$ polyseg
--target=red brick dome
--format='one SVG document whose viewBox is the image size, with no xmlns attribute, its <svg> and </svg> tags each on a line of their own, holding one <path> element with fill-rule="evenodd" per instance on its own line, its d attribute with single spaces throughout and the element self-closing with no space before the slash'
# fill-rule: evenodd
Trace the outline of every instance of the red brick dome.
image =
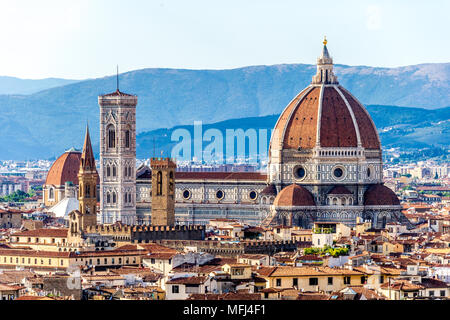
<svg viewBox="0 0 450 320">
<path fill-rule="evenodd" d="M 352 195 L 352 191 L 351 193 L 346 187 L 342 186 L 335 186 L 327 193 L 330 195 Z"/>
<path fill-rule="evenodd" d="M 261 195 L 270 196 L 275 196 L 277 195 L 277 191 L 275 186 L 272 184 L 270 184 L 261 191 Z"/>
<path fill-rule="evenodd" d="M 363 148 L 370 149 L 381 149 L 377 131 L 371 117 L 361 103 L 340 85 L 311 85 L 301 92 L 283 111 L 275 127 L 275 133 L 283 149 L 312 149 L 317 145 L 323 147 L 357 147 L 359 140 Z"/>
<path fill-rule="evenodd" d="M 286 207 L 297 206 L 315 206 L 315 202 L 313 197 L 311 193 L 305 188 L 296 184 L 293 184 L 281 190 L 281 192 L 277 196 L 274 201 L 274 206 Z"/>
<path fill-rule="evenodd" d="M 389 188 L 381 184 L 375 184 L 370 187 L 364 194 L 364 205 L 369 206 L 400 206 L 400 202 L 396 194 Z"/>
<path fill-rule="evenodd" d="M 58 186 L 63 185 L 68 181 L 73 182 L 74 185 L 78 185 L 78 174 L 80 166 L 81 152 L 74 149 L 70 149 L 62 155 L 54 162 L 47 175 L 45 185 L 54 185 Z"/>
<path fill-rule="evenodd" d="M 361 146 L 367 149 L 381 150 L 379 137 L 374 124 L 369 114 L 361 103 L 340 85 L 333 71 L 333 60 L 329 54 L 327 47 L 327 41 L 324 41 L 323 51 L 317 62 L 317 72 L 310 85 L 296 96 L 284 110 L 277 122 L 271 144 L 276 143 L 276 149 L 311 149 L 317 146 L 326 148 L 355 147 Z"/>
</svg>

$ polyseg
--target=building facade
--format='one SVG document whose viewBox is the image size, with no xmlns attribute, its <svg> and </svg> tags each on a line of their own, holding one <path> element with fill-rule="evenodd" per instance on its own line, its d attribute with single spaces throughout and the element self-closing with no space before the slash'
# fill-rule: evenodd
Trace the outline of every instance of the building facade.
<svg viewBox="0 0 450 320">
<path fill-rule="evenodd" d="M 333 71 L 333 60 L 329 53 L 325 39 L 322 54 L 317 61 L 317 72 L 310 85 L 299 93 L 288 105 L 282 113 L 276 124 L 269 148 L 269 163 L 268 182 L 276 188 L 278 194 L 271 209 L 273 218 L 284 224 L 297 225 L 309 228 L 316 221 L 336 221 L 355 226 L 357 218 L 371 221 L 375 227 L 383 227 L 387 222 L 408 220 L 401 214 L 401 207 L 398 198 L 390 189 L 383 185 L 382 155 L 381 144 L 376 128 L 369 114 L 362 104 L 344 88 L 340 85 Z"/>
<path fill-rule="evenodd" d="M 317 71 L 310 85 L 303 90 L 288 104 L 277 121 L 270 141 L 268 172 L 174 172 L 174 168 L 162 171 L 162 181 L 171 181 L 170 172 L 174 174 L 175 185 L 174 189 L 175 215 L 163 223 L 179 225 L 206 224 L 212 219 L 223 218 L 239 220 L 243 224 L 258 225 L 282 224 L 311 228 L 314 222 L 326 221 L 339 222 L 354 226 L 357 220 L 371 221 L 374 227 L 379 228 L 394 220 L 406 224 L 410 223 L 401 212 L 401 206 L 396 194 L 383 184 L 382 155 L 381 143 L 375 126 L 367 110 L 352 94 L 340 85 L 334 73 L 334 66 L 325 39 L 322 53 L 317 62 Z M 143 165 L 135 170 L 136 156 L 136 115 L 137 97 L 118 91 L 99 97 L 100 115 L 100 204 L 99 224 L 110 224 L 118 222 L 128 225 L 150 225 L 152 221 L 152 199 L 158 199 L 158 209 L 171 209 L 155 195 L 158 189 L 157 173 L 153 175 L 152 168 Z"/>
</svg>

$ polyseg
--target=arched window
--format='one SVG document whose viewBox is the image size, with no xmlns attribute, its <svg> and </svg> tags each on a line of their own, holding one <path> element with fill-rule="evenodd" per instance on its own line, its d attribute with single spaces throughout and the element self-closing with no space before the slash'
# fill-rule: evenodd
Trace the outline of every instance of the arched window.
<svg viewBox="0 0 450 320">
<path fill-rule="evenodd" d="M 130 192 L 128 195 L 128 202 L 131 203 L 132 201 L 132 195 Z"/>
<path fill-rule="evenodd" d="M 117 170 L 115 165 L 113 165 L 112 168 L 112 173 L 113 177 L 116 177 L 117 173 Z"/>
<path fill-rule="evenodd" d="M 125 146 L 126 148 L 130 148 L 130 132 L 131 131 L 127 130 L 125 132 Z"/>
<path fill-rule="evenodd" d="M 387 217 L 385 216 L 383 216 L 382 221 L 382 228 L 385 228 L 386 226 L 387 221 Z"/>
<path fill-rule="evenodd" d="M 86 185 L 85 188 L 85 195 L 83 196 L 87 197 L 90 197 L 90 185 Z"/>
<path fill-rule="evenodd" d="M 127 169 L 129 170 L 129 175 L 128 173 L 129 177 L 132 177 L 132 167 L 131 166 Z"/>
<path fill-rule="evenodd" d="M 115 129 L 113 125 L 109 125 L 107 129 L 108 147 L 111 148 L 115 148 L 116 142 L 116 136 Z"/>
<path fill-rule="evenodd" d="M 50 188 L 49 191 L 49 199 L 54 199 L 54 188 Z"/>
<path fill-rule="evenodd" d="M 106 169 L 107 173 L 107 177 L 110 177 L 111 175 L 111 169 L 109 165 L 108 164 Z"/>
<path fill-rule="evenodd" d="M 117 196 L 115 192 L 113 192 L 112 197 L 112 202 L 115 203 L 116 203 L 117 199 Z"/>
<path fill-rule="evenodd" d="M 124 203 L 127 203 L 127 198 L 128 200 L 127 194 L 126 192 L 124 195 Z"/>
<path fill-rule="evenodd" d="M 160 170 L 157 174 L 157 194 L 158 196 L 162 195 L 162 173 Z"/>
<path fill-rule="evenodd" d="M 111 201 L 110 193 L 108 191 L 107 195 L 106 199 L 107 197 L 107 203 L 110 203 Z"/>
</svg>

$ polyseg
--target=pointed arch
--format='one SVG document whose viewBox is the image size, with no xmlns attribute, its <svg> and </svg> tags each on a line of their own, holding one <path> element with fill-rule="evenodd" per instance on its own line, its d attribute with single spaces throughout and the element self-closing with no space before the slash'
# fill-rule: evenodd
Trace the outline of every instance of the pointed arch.
<svg viewBox="0 0 450 320">
<path fill-rule="evenodd" d="M 108 148 L 112 149 L 116 148 L 116 129 L 114 125 L 113 124 L 109 124 L 107 127 L 106 131 L 107 133 L 107 144 Z"/>
</svg>

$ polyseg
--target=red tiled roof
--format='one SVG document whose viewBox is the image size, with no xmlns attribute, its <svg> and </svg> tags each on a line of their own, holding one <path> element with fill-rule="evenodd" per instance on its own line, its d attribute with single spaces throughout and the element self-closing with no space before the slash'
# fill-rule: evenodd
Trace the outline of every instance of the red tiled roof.
<svg viewBox="0 0 450 320">
<path fill-rule="evenodd" d="M 62 238 L 66 238 L 68 235 L 68 229 L 64 228 L 54 229 L 41 228 L 43 229 L 29 230 L 28 230 L 12 234 L 12 236 L 17 236 L 36 237 L 49 237 Z"/>
<path fill-rule="evenodd" d="M 350 112 L 349 112 L 345 102 L 337 91 L 332 87 L 324 87 L 320 132 L 320 143 L 321 147 L 357 147 L 357 139 L 356 132 Z"/>
<path fill-rule="evenodd" d="M 101 96 L 104 97 L 136 97 L 133 95 L 128 94 L 121 92 L 118 88 L 115 92 L 103 95 Z"/>
<path fill-rule="evenodd" d="M 357 128 L 359 130 L 361 142 L 363 147 L 369 149 L 379 149 L 381 148 L 376 129 L 368 113 L 362 105 L 346 90 L 342 86 L 334 87 L 327 87 L 308 87 L 301 92 L 285 109 L 282 113 L 275 127 L 274 133 L 281 142 L 284 149 L 311 149 L 315 147 L 317 143 L 316 138 L 320 137 L 319 145 L 323 147 L 357 147 L 357 133 L 351 112 L 353 113 Z M 316 133 L 320 129 L 320 136 Z M 338 91 L 342 92 L 342 96 Z"/>
<path fill-rule="evenodd" d="M 279 131 L 281 134 L 285 131 L 283 139 L 283 146 L 287 149 L 298 149 L 299 145 L 303 149 L 312 149 L 316 144 L 316 138 L 320 92 L 320 88 L 317 87 L 312 89 L 295 107 L 295 110 L 292 114 L 290 111 L 291 107 L 286 108 L 281 117 L 287 116 L 288 120 L 285 128 L 283 120 L 275 128 L 275 132 Z"/>
<path fill-rule="evenodd" d="M 370 187 L 365 193 L 364 198 L 364 205 L 369 206 L 387 205 L 391 205 L 400 206 L 400 202 L 396 194 L 392 190 L 385 186 L 381 184 L 375 184 Z"/>
<path fill-rule="evenodd" d="M 339 88 L 344 95 L 348 102 L 355 116 L 359 128 L 361 141 L 364 148 L 371 149 L 381 149 L 381 147 L 376 129 L 368 113 L 364 108 L 357 100 L 353 98 L 347 90 L 341 86 Z"/>
<path fill-rule="evenodd" d="M 34 296 L 22 296 L 15 299 L 16 300 L 22 301 L 27 300 L 56 300 L 50 297 Z"/>
<path fill-rule="evenodd" d="M 346 187 L 342 186 L 336 186 L 332 188 L 328 193 L 329 194 L 337 195 L 346 194 L 348 195 L 349 194 L 351 195 L 352 194 Z"/>
<path fill-rule="evenodd" d="M 62 155 L 54 162 L 47 175 L 45 185 L 52 185 L 59 186 L 64 185 L 67 181 L 73 182 L 74 185 L 78 185 L 78 174 L 80 166 L 81 152 L 75 151 L 66 152 Z"/>
<path fill-rule="evenodd" d="M 206 276 L 202 276 L 200 277 L 184 277 L 180 278 L 172 279 L 166 282 L 166 284 L 200 284 L 204 283 L 207 279 L 207 277 Z"/>
<path fill-rule="evenodd" d="M 35 257 L 54 258 L 67 258 L 71 257 L 73 253 L 72 252 L 68 252 L 46 251 L 28 250 L 24 249 L 0 249 L 0 255 L 21 256 Z"/>
<path fill-rule="evenodd" d="M 247 300 L 261 300 L 261 298 L 260 294 L 256 293 L 225 293 L 221 294 L 191 294 L 187 300 L 236 300 L 240 301 Z"/>
<path fill-rule="evenodd" d="M 277 196 L 274 201 L 274 206 L 315 206 L 315 202 L 313 197 L 311 193 L 307 189 L 296 184 L 293 184 L 281 190 L 281 191 Z"/>
<path fill-rule="evenodd" d="M 274 196 L 278 195 L 277 194 L 277 192 L 276 187 L 272 184 L 271 184 L 266 187 L 265 187 L 261 193 L 261 195 Z"/>
</svg>

